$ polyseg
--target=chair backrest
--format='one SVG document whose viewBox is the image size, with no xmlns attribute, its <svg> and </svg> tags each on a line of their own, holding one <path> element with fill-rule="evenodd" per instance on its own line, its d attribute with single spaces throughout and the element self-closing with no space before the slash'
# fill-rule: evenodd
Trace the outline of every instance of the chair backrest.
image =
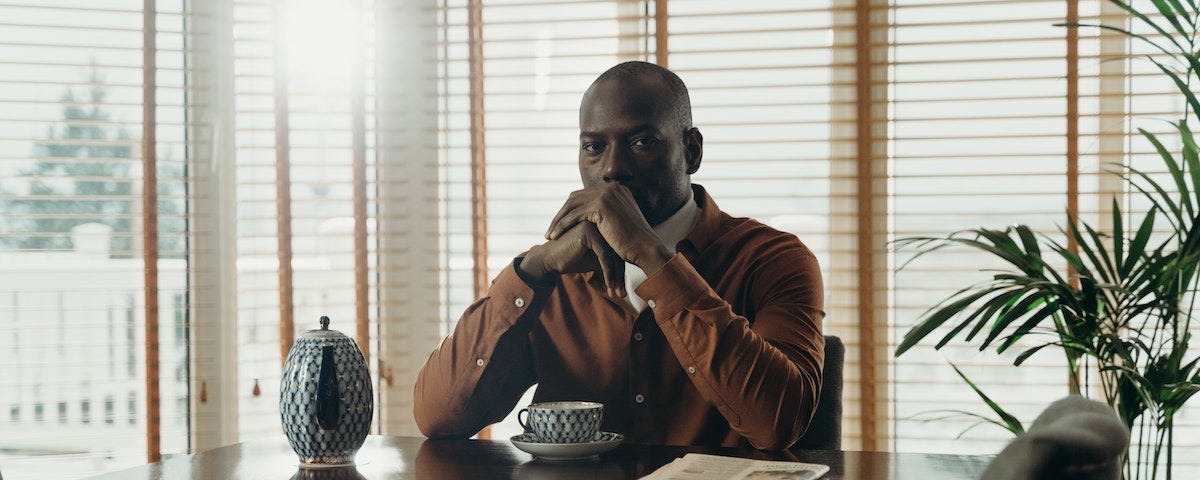
<svg viewBox="0 0 1200 480">
<path fill-rule="evenodd" d="M 1106 404 L 1076 395 L 1072 395 L 1054 402 L 1041 413 L 1027 429 L 1000 452 L 991 462 L 981 478 L 985 480 L 1118 480 L 1122 472 L 1122 456 L 1129 444 L 1130 433 L 1114 410 Z"/>
<path fill-rule="evenodd" d="M 840 450 L 841 443 L 843 371 L 845 348 L 839 337 L 825 335 L 824 363 L 821 389 L 814 415 L 806 432 L 791 449 L 811 450 Z"/>
</svg>

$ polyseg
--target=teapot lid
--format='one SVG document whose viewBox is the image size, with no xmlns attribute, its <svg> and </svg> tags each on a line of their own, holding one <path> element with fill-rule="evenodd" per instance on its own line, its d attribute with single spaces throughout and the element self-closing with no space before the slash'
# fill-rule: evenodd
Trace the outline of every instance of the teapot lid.
<svg viewBox="0 0 1200 480">
<path fill-rule="evenodd" d="M 336 338 L 348 338 L 345 335 L 338 331 L 329 329 L 330 320 L 328 316 L 320 316 L 320 329 L 314 329 L 308 330 L 302 334 L 301 338 L 325 339 Z"/>
</svg>

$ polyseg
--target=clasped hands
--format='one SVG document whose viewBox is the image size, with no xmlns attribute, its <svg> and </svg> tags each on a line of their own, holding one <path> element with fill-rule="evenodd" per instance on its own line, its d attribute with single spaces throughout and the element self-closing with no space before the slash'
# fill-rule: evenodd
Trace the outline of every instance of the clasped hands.
<svg viewBox="0 0 1200 480">
<path fill-rule="evenodd" d="M 655 272 L 674 255 L 674 250 L 665 245 L 644 218 L 630 190 L 623 185 L 613 182 L 598 185 L 573 192 L 551 222 L 546 234 L 547 242 L 533 247 L 519 264 L 523 273 L 544 283 L 561 274 L 600 271 L 604 278 L 607 295 L 612 298 L 625 297 L 625 262 L 638 266 L 649 276 Z"/>
</svg>

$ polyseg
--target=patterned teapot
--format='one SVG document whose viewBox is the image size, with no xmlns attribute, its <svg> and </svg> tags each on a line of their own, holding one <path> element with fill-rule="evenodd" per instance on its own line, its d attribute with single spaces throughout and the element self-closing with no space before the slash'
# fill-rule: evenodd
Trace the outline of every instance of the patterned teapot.
<svg viewBox="0 0 1200 480">
<path fill-rule="evenodd" d="M 299 457 L 301 468 L 321 468 L 354 464 L 354 456 L 366 439 L 373 417 L 373 389 L 368 369 L 363 355 L 354 341 L 336 330 L 328 330 L 330 319 L 323 315 L 320 319 L 321 328 L 307 331 L 296 340 L 287 357 L 281 381 L 280 396 L 280 410 L 283 427 L 290 445 Z"/>
</svg>

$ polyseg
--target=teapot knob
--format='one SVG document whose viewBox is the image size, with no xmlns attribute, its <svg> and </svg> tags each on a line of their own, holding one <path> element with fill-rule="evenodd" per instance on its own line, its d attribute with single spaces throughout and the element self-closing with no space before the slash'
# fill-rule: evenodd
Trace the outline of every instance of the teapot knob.
<svg viewBox="0 0 1200 480">
<path fill-rule="evenodd" d="M 330 320 L 328 316 L 321 316 L 320 319 L 321 330 L 328 330 L 329 324 L 330 324 Z"/>
</svg>

